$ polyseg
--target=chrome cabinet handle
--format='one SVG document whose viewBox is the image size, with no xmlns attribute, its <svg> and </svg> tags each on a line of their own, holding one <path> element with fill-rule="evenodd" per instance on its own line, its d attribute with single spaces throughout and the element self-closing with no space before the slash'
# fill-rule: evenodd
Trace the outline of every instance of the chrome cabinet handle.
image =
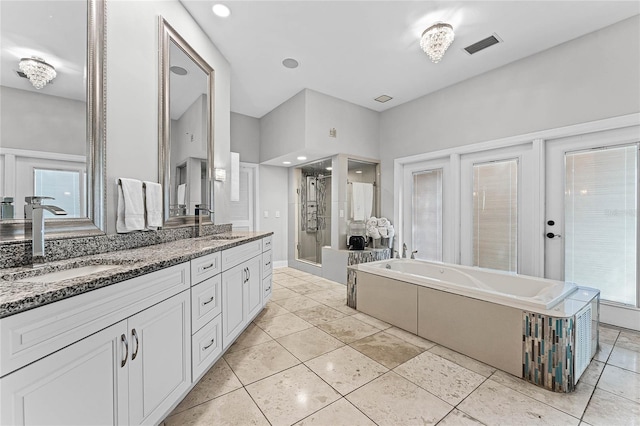
<svg viewBox="0 0 640 426">
<path fill-rule="evenodd" d="M 205 351 L 213 345 L 215 341 L 215 339 L 212 339 L 210 343 L 206 346 L 202 348 L 204 349 L 201 350 Z"/>
<path fill-rule="evenodd" d="M 247 276 L 247 281 L 251 280 L 250 279 L 250 270 L 251 269 L 247 268 L 248 278 Z"/>
<path fill-rule="evenodd" d="M 125 334 L 122 334 L 121 336 L 121 340 L 124 344 L 125 348 L 126 351 L 125 356 L 121 361 L 121 367 L 124 367 L 126 364 L 128 357 L 129 350 L 128 346 L 128 342 L 126 337 Z"/>
<path fill-rule="evenodd" d="M 135 339 L 136 344 L 135 351 L 132 355 L 132 362 L 137 357 L 139 346 L 139 341 L 137 333 L 138 332 L 134 329 L 132 329 L 132 335 Z"/>
<path fill-rule="evenodd" d="M 214 266 L 214 263 L 212 263 L 206 266 L 203 266 L 202 269 L 203 271 L 211 268 Z"/>
<path fill-rule="evenodd" d="M 266 263 L 266 267 L 267 266 L 271 265 L 271 261 L 270 261 Z"/>
<path fill-rule="evenodd" d="M 208 304 L 212 302 L 215 298 L 214 296 L 211 296 L 211 298 L 205 302 L 203 302 L 203 306 Z"/>
<path fill-rule="evenodd" d="M 265 289 L 265 292 L 267 292 L 271 290 L 271 287 L 269 287 Z"/>
</svg>

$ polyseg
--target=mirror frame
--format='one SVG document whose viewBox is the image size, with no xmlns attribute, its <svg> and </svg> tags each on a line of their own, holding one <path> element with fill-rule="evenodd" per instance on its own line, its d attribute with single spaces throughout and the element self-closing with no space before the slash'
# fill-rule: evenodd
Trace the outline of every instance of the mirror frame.
<svg viewBox="0 0 640 426">
<path fill-rule="evenodd" d="M 188 215 L 169 217 L 170 190 L 171 164 L 170 160 L 171 146 L 170 89 L 169 85 L 170 73 L 170 46 L 172 41 L 178 47 L 203 70 L 207 77 L 208 96 L 207 149 L 206 185 L 208 198 L 205 202 L 210 210 L 213 210 L 213 175 L 214 153 L 213 119 L 214 107 L 214 91 L 215 71 L 161 15 L 159 21 L 159 114 L 158 127 L 159 142 L 158 153 L 158 169 L 159 181 L 163 186 L 164 228 L 196 225 L 196 219 L 200 219 L 204 223 L 213 223 L 213 211 L 205 216 Z"/>
<path fill-rule="evenodd" d="M 106 0 L 87 0 L 87 49 L 86 116 L 86 171 L 87 179 L 86 200 L 87 218 L 77 218 L 47 220 L 46 231 L 47 239 L 71 238 L 105 234 L 106 228 L 106 124 L 107 99 L 106 76 L 107 68 L 106 51 L 106 6 Z M 22 219 L 14 219 L 0 222 L 0 242 L 15 241 L 30 239 L 29 230 L 25 229 L 26 220 Z"/>
</svg>

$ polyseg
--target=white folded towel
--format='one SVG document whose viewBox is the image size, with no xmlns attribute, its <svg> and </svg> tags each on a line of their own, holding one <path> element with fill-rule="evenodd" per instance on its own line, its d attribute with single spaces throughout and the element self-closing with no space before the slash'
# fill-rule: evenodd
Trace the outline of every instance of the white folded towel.
<svg viewBox="0 0 640 426">
<path fill-rule="evenodd" d="M 144 205 L 142 181 L 134 179 L 118 178 L 118 197 L 117 216 L 116 231 L 119 233 L 126 233 L 138 230 L 143 230 L 145 225 L 144 216 Z"/>
<path fill-rule="evenodd" d="M 390 221 L 386 218 L 382 217 L 377 220 L 377 226 L 380 227 L 387 227 L 390 225 Z"/>
<path fill-rule="evenodd" d="M 368 234 L 371 238 L 376 239 L 382 238 L 379 231 L 378 228 L 374 227 L 373 227 L 369 230 Z"/>
<path fill-rule="evenodd" d="M 377 226 L 377 218 L 375 217 L 369 217 L 371 218 L 367 219 L 366 225 L 367 227 L 372 226 Z"/>
<path fill-rule="evenodd" d="M 388 238 L 388 229 L 389 228 L 380 226 L 376 228 L 378 229 L 380 235 L 384 238 Z"/>
<path fill-rule="evenodd" d="M 158 228 L 163 226 L 163 202 L 162 185 L 154 182 L 144 181 L 145 198 L 146 228 L 150 230 L 157 230 Z"/>
<path fill-rule="evenodd" d="M 186 203 L 186 184 L 179 184 L 177 190 L 177 204 L 180 205 L 185 205 Z"/>
</svg>

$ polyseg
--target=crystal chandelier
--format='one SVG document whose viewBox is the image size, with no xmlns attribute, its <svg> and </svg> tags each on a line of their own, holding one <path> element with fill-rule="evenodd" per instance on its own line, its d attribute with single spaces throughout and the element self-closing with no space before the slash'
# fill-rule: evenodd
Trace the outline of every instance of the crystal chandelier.
<svg viewBox="0 0 640 426">
<path fill-rule="evenodd" d="M 453 28 L 450 24 L 442 23 L 436 23 L 424 31 L 421 37 L 420 45 L 423 50 L 430 58 L 434 63 L 438 63 L 442 58 L 445 52 L 454 40 L 454 35 Z"/>
<path fill-rule="evenodd" d="M 49 82 L 55 78 L 57 74 L 54 67 L 43 60 L 45 59 L 33 56 L 30 58 L 22 58 L 19 63 L 19 68 L 27 77 L 36 89 L 41 89 L 46 86 Z"/>
</svg>

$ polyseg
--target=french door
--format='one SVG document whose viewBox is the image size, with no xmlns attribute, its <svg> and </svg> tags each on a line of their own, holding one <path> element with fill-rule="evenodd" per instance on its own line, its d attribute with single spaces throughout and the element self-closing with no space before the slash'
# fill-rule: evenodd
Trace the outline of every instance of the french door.
<svg viewBox="0 0 640 426">
<path fill-rule="evenodd" d="M 638 150 L 640 145 L 634 132 L 627 129 L 620 129 L 602 133 L 597 133 L 547 142 L 546 154 L 545 278 L 574 282 L 580 285 L 598 288 L 601 292 L 601 299 L 626 305 L 638 306 L 639 300 L 637 268 L 638 262 Z"/>
</svg>

